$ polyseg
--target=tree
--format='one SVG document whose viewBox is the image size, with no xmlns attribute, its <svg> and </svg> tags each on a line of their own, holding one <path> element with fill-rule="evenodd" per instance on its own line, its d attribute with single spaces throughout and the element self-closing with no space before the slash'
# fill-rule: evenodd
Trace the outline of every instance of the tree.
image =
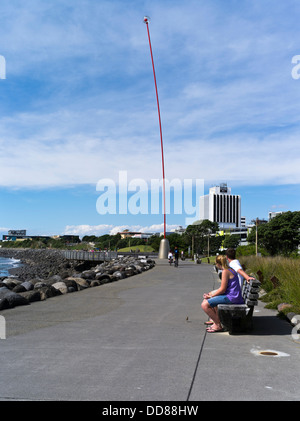
<svg viewBox="0 0 300 421">
<path fill-rule="evenodd" d="M 258 245 L 263 247 L 272 255 L 282 254 L 286 256 L 297 250 L 300 243 L 300 211 L 293 212 L 289 211 L 275 217 L 265 224 L 258 225 L 257 229 L 258 239 Z M 247 240 L 251 243 L 255 243 L 255 237 L 256 227 L 254 227 L 248 236 Z"/>
<path fill-rule="evenodd" d="M 194 243 L 194 251 L 197 253 L 201 253 L 208 248 L 208 238 L 211 234 L 215 234 L 219 229 L 218 223 L 207 220 L 203 220 L 202 222 L 196 225 L 189 225 L 186 230 L 185 236 L 189 242 L 189 244 Z"/>
<path fill-rule="evenodd" d="M 236 249 L 238 246 L 240 242 L 240 235 L 236 234 L 231 234 L 233 235 L 225 235 L 225 238 L 223 246 L 227 249 L 227 248 L 231 248 Z"/>
</svg>

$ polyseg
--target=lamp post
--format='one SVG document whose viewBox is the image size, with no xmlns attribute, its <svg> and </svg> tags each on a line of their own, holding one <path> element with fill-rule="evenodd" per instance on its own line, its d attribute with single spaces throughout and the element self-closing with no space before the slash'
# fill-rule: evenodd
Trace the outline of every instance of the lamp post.
<svg viewBox="0 0 300 421">
<path fill-rule="evenodd" d="M 166 213 L 165 190 L 165 179 L 164 158 L 163 143 L 162 130 L 160 110 L 158 94 L 154 62 L 152 49 L 150 36 L 149 25 L 150 18 L 146 15 L 143 20 L 146 25 L 150 50 L 153 72 L 157 104 L 158 114 L 160 134 L 161 147 L 162 165 L 163 187 L 163 203 L 164 213 L 163 211 L 164 219 L 164 239 L 160 242 L 159 256 L 157 256 L 161 259 L 165 259 L 168 257 L 169 247 L 169 242 L 166 238 Z"/>
</svg>

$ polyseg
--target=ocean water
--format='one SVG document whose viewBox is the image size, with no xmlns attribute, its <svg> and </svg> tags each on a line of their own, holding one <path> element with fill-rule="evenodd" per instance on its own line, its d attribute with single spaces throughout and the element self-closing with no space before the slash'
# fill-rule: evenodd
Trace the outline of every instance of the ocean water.
<svg viewBox="0 0 300 421">
<path fill-rule="evenodd" d="M 0 277 L 6 276 L 10 276 L 9 270 L 17 267 L 20 265 L 20 260 L 15 259 L 11 258 L 6 258 L 0 257 Z"/>
</svg>

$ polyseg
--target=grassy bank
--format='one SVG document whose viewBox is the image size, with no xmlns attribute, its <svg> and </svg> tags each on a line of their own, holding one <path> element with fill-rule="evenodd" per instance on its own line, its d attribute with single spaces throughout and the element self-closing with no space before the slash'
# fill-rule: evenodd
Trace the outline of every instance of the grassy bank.
<svg viewBox="0 0 300 421">
<path fill-rule="evenodd" d="M 239 258 L 241 264 L 245 265 L 247 273 L 253 273 L 257 278 L 257 272 L 261 270 L 263 278 L 262 288 L 266 291 L 266 295 L 261 298 L 261 300 L 267 303 L 266 307 L 276 309 L 279 304 L 284 303 L 292 304 L 292 308 L 285 309 L 282 313 L 293 312 L 300 315 L 300 259 L 295 259 L 278 256 L 276 257 L 266 257 L 244 256 Z M 275 276 L 278 280 L 278 285 L 275 286 L 270 279 Z"/>
<path fill-rule="evenodd" d="M 134 251 L 142 253 L 150 252 L 154 252 L 154 250 L 151 246 L 143 245 L 136 245 L 138 246 L 127 247 L 119 249 L 118 248 L 118 252 L 129 252 Z"/>
</svg>

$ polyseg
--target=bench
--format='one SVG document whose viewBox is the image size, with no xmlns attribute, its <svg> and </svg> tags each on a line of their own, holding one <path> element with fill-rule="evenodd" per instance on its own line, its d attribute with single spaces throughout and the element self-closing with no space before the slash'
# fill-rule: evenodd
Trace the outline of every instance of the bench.
<svg viewBox="0 0 300 421">
<path fill-rule="evenodd" d="M 247 282 L 245 280 L 242 289 L 242 294 L 245 304 L 218 304 L 218 312 L 220 320 L 225 330 L 227 330 L 230 334 L 239 333 L 243 333 L 251 330 L 253 326 L 252 319 L 254 308 L 258 303 L 259 289 L 261 284 L 256 278 Z"/>
</svg>

